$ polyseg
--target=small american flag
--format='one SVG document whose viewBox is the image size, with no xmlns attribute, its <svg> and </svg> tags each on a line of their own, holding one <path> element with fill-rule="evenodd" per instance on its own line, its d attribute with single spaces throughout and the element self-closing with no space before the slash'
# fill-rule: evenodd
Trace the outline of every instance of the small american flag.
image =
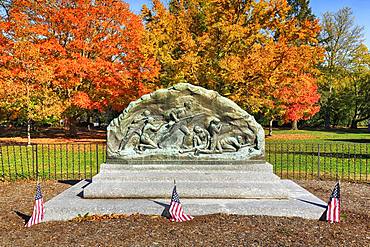
<svg viewBox="0 0 370 247">
<path fill-rule="evenodd" d="M 36 189 L 35 202 L 32 216 L 31 217 L 25 227 L 30 227 L 33 225 L 40 223 L 44 218 L 45 211 L 43 199 L 41 191 L 41 187 L 40 184 L 37 184 Z"/>
<path fill-rule="evenodd" d="M 179 222 L 189 221 L 189 220 L 193 219 L 193 217 L 189 215 L 184 214 L 182 206 L 179 199 L 179 196 L 176 190 L 176 186 L 175 184 L 172 194 L 171 203 L 170 205 L 169 212 L 171 216 L 170 220 L 172 221 Z"/>
<path fill-rule="evenodd" d="M 332 223 L 335 222 L 340 222 L 340 188 L 339 181 L 335 186 L 330 197 L 327 208 L 326 213 L 326 219 L 327 221 Z"/>
</svg>

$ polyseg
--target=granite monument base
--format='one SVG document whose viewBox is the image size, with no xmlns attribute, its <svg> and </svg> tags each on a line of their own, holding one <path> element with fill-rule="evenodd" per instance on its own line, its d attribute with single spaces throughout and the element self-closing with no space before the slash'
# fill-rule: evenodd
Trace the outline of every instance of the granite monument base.
<svg viewBox="0 0 370 247">
<path fill-rule="evenodd" d="M 287 199 L 206 199 L 192 199 L 180 198 L 185 212 L 193 216 L 219 213 L 243 215 L 261 215 L 291 217 L 298 217 L 317 220 L 325 210 L 326 203 L 321 200 L 298 185 L 290 180 L 281 180 L 281 183 L 284 187 L 288 195 Z M 167 191 L 167 195 L 163 198 L 141 199 L 87 199 L 82 197 L 82 193 L 84 189 L 91 185 L 89 181 L 83 180 L 45 203 L 45 217 L 44 221 L 63 221 L 72 219 L 80 215 L 85 215 L 124 214 L 128 215 L 138 213 L 148 215 L 161 215 L 169 206 L 171 194 L 171 190 Z M 182 190 L 182 186 L 178 183 L 178 191 L 181 198 Z"/>
<path fill-rule="evenodd" d="M 163 160 L 157 161 L 132 160 L 119 164 L 114 164 L 110 163 L 101 165 L 100 172 L 92 178 L 92 183 L 84 188 L 83 193 L 83 198 L 162 198 L 166 197 L 171 193 L 175 180 L 178 186 L 178 190 L 181 198 L 202 198 L 225 199 L 288 199 L 288 194 L 279 177 L 273 174 L 272 165 L 264 161 L 260 160 L 234 161 L 236 160 L 225 161 L 209 160 Z"/>
</svg>

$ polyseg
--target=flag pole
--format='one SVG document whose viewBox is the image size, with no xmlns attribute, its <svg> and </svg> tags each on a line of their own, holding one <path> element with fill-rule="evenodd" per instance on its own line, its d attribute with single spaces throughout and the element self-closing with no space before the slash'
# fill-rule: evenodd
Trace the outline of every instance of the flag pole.
<svg viewBox="0 0 370 247">
<path fill-rule="evenodd" d="M 174 178 L 174 186 L 176 186 L 176 180 Z"/>
<path fill-rule="evenodd" d="M 35 157 L 36 169 L 36 179 L 38 185 L 39 183 L 39 176 L 38 161 L 38 156 L 37 143 L 35 146 L 35 151 L 34 149 L 35 153 Z"/>
</svg>

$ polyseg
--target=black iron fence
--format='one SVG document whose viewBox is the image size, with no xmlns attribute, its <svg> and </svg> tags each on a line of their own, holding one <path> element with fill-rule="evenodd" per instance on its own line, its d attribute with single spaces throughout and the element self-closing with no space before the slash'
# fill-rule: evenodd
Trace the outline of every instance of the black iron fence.
<svg viewBox="0 0 370 247">
<path fill-rule="evenodd" d="M 0 145 L 0 175 L 3 180 L 30 179 L 56 179 L 60 180 L 69 179 L 81 179 L 90 178 L 98 173 L 100 164 L 106 161 L 106 144 L 74 144 L 68 143 L 66 144 L 36 144 L 28 146 L 26 145 Z"/>
<path fill-rule="evenodd" d="M 295 144 L 289 143 L 268 143 L 266 146 L 266 160 L 272 164 L 274 168 L 274 173 L 283 178 L 304 179 L 329 179 L 353 181 L 369 182 L 370 178 L 369 174 L 368 163 L 370 157 L 369 150 L 370 144 L 352 144 L 314 143 Z"/>
<path fill-rule="evenodd" d="M 106 144 L 68 144 L 40 144 L 28 146 L 26 145 L 0 145 L 0 180 L 6 180 L 29 179 L 56 179 L 60 180 L 71 179 L 81 179 L 90 178 L 99 172 L 100 164 L 105 162 L 106 158 Z M 369 150 L 370 144 L 318 144 L 266 143 L 266 160 L 272 164 L 275 174 L 283 178 L 304 179 L 335 179 L 365 182 L 370 182 L 368 163 L 370 155 Z"/>
</svg>

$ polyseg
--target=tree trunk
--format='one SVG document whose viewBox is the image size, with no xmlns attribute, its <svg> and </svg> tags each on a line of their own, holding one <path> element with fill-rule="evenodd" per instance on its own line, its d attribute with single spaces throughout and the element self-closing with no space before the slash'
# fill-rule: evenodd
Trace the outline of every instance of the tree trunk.
<svg viewBox="0 0 370 247">
<path fill-rule="evenodd" d="M 272 136 L 272 131 L 273 133 L 272 127 L 273 123 L 273 119 L 270 119 L 269 124 L 269 131 L 268 136 Z"/>
<path fill-rule="evenodd" d="M 27 145 L 30 146 L 31 144 L 31 123 L 29 119 L 27 122 L 27 136 L 28 140 Z"/>
<path fill-rule="evenodd" d="M 351 124 L 350 128 L 353 129 L 357 129 L 358 120 L 357 122 L 354 118 L 351 123 Z"/>
<path fill-rule="evenodd" d="M 329 110 L 326 110 L 325 113 L 325 127 L 326 129 L 330 129 L 330 114 Z"/>
<path fill-rule="evenodd" d="M 296 120 L 295 119 L 292 123 L 292 130 L 298 130 L 298 121 Z"/>
<path fill-rule="evenodd" d="M 357 125 L 359 121 L 357 120 L 358 114 L 358 102 L 357 98 L 358 100 L 357 85 L 356 80 L 354 80 L 355 99 L 354 100 L 355 106 L 354 113 L 351 123 L 351 127 L 349 128 L 353 129 L 357 129 Z"/>
<path fill-rule="evenodd" d="M 68 118 L 67 120 L 68 132 L 66 134 L 70 137 L 76 137 L 77 135 L 76 120 L 75 122 L 74 118 Z"/>
</svg>

